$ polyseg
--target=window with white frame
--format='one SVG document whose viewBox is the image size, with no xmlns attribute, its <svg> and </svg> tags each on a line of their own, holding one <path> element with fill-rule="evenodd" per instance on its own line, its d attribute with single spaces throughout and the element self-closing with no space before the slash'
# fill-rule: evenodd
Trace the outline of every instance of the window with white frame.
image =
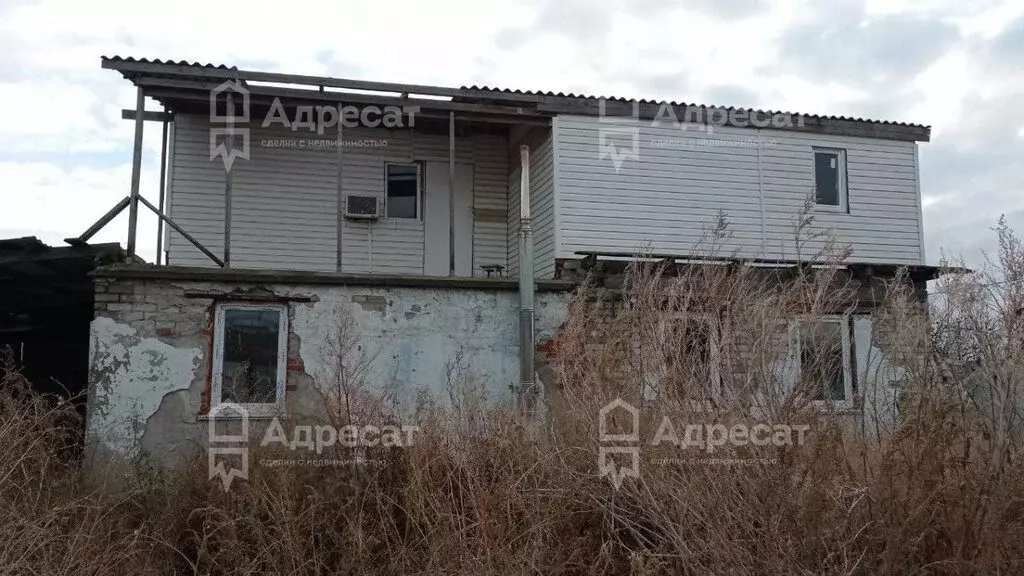
<svg viewBox="0 0 1024 576">
<path fill-rule="evenodd" d="M 853 396 L 853 380 L 851 366 L 851 350 L 849 320 L 846 316 L 826 316 L 813 318 L 804 318 L 797 321 L 794 330 L 798 381 L 803 390 L 807 390 L 812 401 L 818 402 L 851 403 Z"/>
<path fill-rule="evenodd" d="M 281 304 L 222 303 L 216 307 L 214 350 L 213 349 L 212 404 L 233 403 L 256 408 L 265 408 L 281 405 L 284 398 L 287 357 L 287 307 Z"/>
<path fill-rule="evenodd" d="M 846 210 L 848 198 L 846 171 L 846 151 L 841 149 L 819 148 L 813 148 L 814 164 L 815 198 L 816 205 L 834 208 L 838 210 Z"/>
<path fill-rule="evenodd" d="M 721 376 L 720 371 L 722 338 L 720 321 L 714 314 L 686 312 L 666 315 L 661 324 L 664 347 L 664 376 L 661 381 L 662 392 L 669 396 L 685 396 L 693 407 L 709 407 L 721 397 Z"/>
<path fill-rule="evenodd" d="M 391 218 L 416 219 L 420 217 L 419 213 L 421 204 L 420 167 L 415 163 L 388 163 L 385 167 L 386 172 L 385 217 Z"/>
</svg>

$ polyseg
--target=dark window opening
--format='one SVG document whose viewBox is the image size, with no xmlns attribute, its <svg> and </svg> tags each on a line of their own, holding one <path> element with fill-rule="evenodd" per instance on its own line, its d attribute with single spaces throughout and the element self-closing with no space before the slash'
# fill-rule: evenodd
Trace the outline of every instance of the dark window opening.
<svg viewBox="0 0 1024 576">
<path fill-rule="evenodd" d="M 415 164 L 388 164 L 386 168 L 386 218 L 398 218 L 415 219 L 419 217 L 419 167 Z"/>
<path fill-rule="evenodd" d="M 802 380 L 810 386 L 813 391 L 811 398 L 815 400 L 843 401 L 847 399 L 847 373 L 844 356 L 844 323 L 830 321 L 801 322 L 799 329 L 800 355 L 800 368 Z"/>
<path fill-rule="evenodd" d="M 818 205 L 832 206 L 839 207 L 843 206 L 843 199 L 845 192 L 845 171 L 844 162 L 845 154 L 839 150 L 815 150 L 814 156 L 815 200 Z"/>
<path fill-rule="evenodd" d="M 277 402 L 278 384 L 281 364 L 284 360 L 281 356 L 282 311 L 278 309 L 256 308 L 226 308 L 222 310 L 223 322 L 220 365 L 221 383 L 221 402 L 230 402 L 242 404 L 268 404 Z"/>
</svg>

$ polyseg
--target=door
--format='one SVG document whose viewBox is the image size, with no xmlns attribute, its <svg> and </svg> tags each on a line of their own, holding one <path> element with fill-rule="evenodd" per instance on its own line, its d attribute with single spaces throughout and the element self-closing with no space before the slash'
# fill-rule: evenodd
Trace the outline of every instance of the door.
<svg viewBox="0 0 1024 576">
<path fill-rule="evenodd" d="M 449 208 L 449 166 L 447 162 L 427 161 L 425 165 L 424 250 L 424 275 L 448 276 L 450 267 Z M 473 229 L 472 203 L 473 193 L 473 164 L 456 163 L 454 196 L 455 200 L 455 275 L 460 276 L 471 276 L 473 271 L 472 233 Z"/>
</svg>

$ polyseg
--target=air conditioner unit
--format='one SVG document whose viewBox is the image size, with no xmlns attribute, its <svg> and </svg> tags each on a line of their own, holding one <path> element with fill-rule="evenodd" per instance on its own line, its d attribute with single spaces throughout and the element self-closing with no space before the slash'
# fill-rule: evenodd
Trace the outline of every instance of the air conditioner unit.
<svg viewBox="0 0 1024 576">
<path fill-rule="evenodd" d="M 380 200 L 377 196 L 357 195 L 346 195 L 345 210 L 344 217 L 348 219 L 367 220 L 376 220 L 380 218 Z"/>
</svg>

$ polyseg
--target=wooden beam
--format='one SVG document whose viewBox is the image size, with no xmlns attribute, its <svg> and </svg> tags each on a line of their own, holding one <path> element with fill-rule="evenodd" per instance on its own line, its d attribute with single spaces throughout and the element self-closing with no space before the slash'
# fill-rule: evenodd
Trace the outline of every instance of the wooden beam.
<svg viewBox="0 0 1024 576">
<path fill-rule="evenodd" d="M 166 192 L 167 168 L 168 138 L 169 122 L 165 118 L 162 124 L 162 133 L 160 163 L 160 175 L 158 205 L 160 212 L 164 211 Z M 157 232 L 155 261 L 157 265 L 161 264 L 163 245 L 163 220 L 158 217 L 157 224 Z"/>
<path fill-rule="evenodd" d="M 459 102 L 418 98 L 407 98 L 343 92 L 323 92 L 316 90 L 246 85 L 251 97 L 264 96 L 271 102 L 273 98 L 292 99 L 319 102 L 405 106 L 415 106 L 421 109 L 429 109 L 499 115 L 515 117 L 549 118 L 555 114 L 538 112 L 534 106 L 508 106 Z M 187 99 L 186 95 L 179 92 L 155 91 L 150 89 L 168 88 L 200 92 L 194 97 L 208 101 L 209 91 L 218 85 L 204 82 L 158 78 L 141 78 L 136 81 L 136 85 L 147 87 L 147 94 L 156 97 L 175 97 Z"/>
<path fill-rule="evenodd" d="M 145 111 L 143 114 L 143 121 L 165 122 L 172 121 L 174 116 L 164 111 Z M 122 120 L 134 120 L 136 116 L 136 111 L 131 109 L 122 109 Z"/>
<path fill-rule="evenodd" d="M 134 142 L 129 209 L 129 227 L 127 243 L 127 254 L 129 258 L 135 257 L 137 231 L 138 199 L 140 195 L 141 167 L 143 148 L 143 131 L 144 121 L 142 116 L 138 114 L 134 120 L 135 126 Z M 143 87 L 137 86 L 136 112 L 140 114 L 145 111 L 145 97 Z"/>
<path fill-rule="evenodd" d="M 143 197 L 139 197 L 140 202 L 154 212 L 157 216 L 165 221 L 169 226 L 180 234 L 220 267 L 224 267 L 225 263 L 220 258 L 215 255 L 195 238 L 171 219 L 164 214 Z"/>
<path fill-rule="evenodd" d="M 427 85 L 356 80 L 331 77 L 276 73 L 213 67 L 198 66 L 169 63 L 132 62 L 103 58 L 102 68 L 117 70 L 124 73 L 174 75 L 209 79 L 220 83 L 228 80 L 293 84 L 399 94 L 418 94 L 434 96 L 479 98 L 485 96 L 500 100 L 524 102 L 539 102 L 544 96 L 509 92 L 497 92 L 492 94 L 488 91 Z"/>
<path fill-rule="evenodd" d="M 91 226 L 82 234 L 78 237 L 65 239 L 65 242 L 74 246 L 86 245 L 89 239 L 104 227 L 125 209 L 130 204 L 130 196 L 126 196 Z"/>
</svg>

